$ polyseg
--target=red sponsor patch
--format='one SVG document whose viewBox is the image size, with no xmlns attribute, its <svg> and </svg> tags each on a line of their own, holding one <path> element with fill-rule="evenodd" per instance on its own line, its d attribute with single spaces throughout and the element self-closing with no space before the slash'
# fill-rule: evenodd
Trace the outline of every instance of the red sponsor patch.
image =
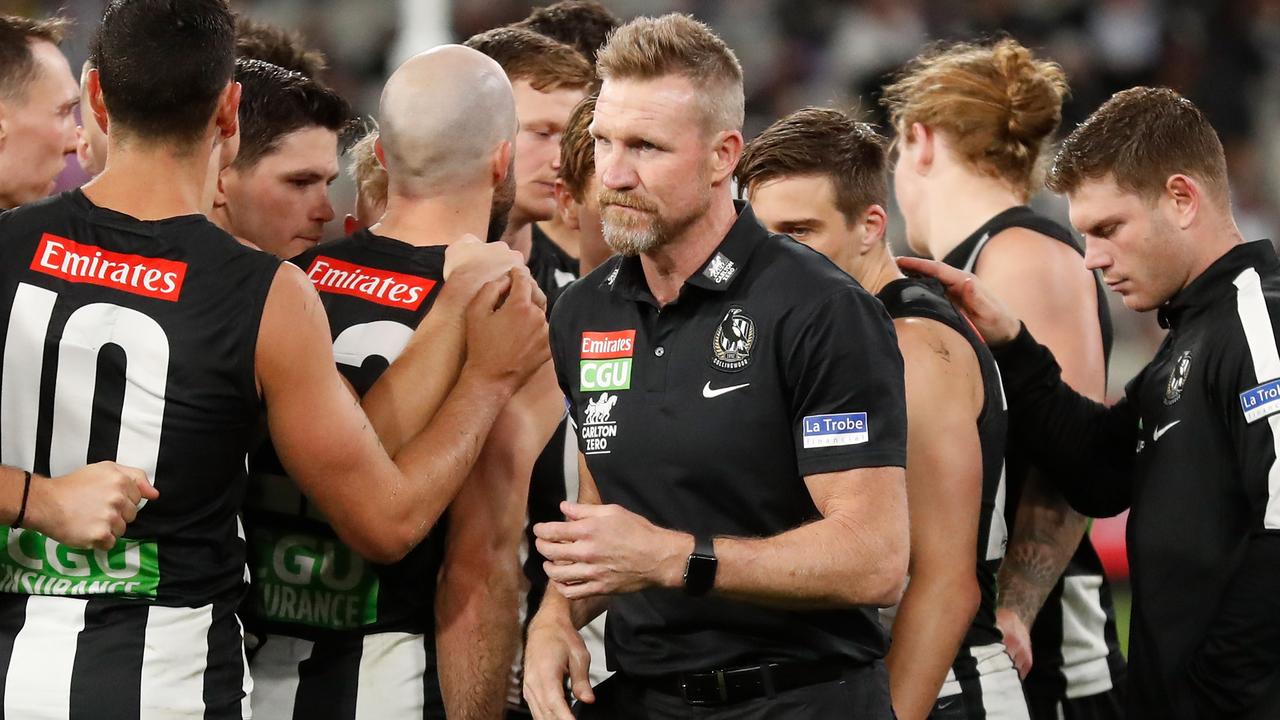
<svg viewBox="0 0 1280 720">
<path fill-rule="evenodd" d="M 416 311 L 435 285 L 436 281 L 411 275 L 357 265 L 328 257 L 320 256 L 314 259 L 306 273 L 319 291 L 356 297 L 386 306 Z"/>
<path fill-rule="evenodd" d="M 607 359 L 632 357 L 634 349 L 636 330 L 627 330 L 608 332 L 583 332 L 581 346 L 581 359 Z"/>
<path fill-rule="evenodd" d="M 29 269 L 72 282 L 93 284 L 151 298 L 174 302 L 178 301 L 187 268 L 186 262 L 112 252 L 93 245 L 84 245 L 46 232 L 42 237 Z"/>
</svg>

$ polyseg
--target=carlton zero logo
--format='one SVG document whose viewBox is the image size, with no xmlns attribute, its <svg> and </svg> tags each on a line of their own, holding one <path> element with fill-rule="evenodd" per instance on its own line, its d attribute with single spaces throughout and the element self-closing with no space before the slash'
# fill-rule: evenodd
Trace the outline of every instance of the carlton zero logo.
<svg viewBox="0 0 1280 720">
<path fill-rule="evenodd" d="M 580 368 L 580 392 L 594 392 L 610 390 L 628 390 L 630 386 L 636 331 L 631 329 L 611 332 L 583 332 L 581 341 Z"/>
<path fill-rule="evenodd" d="M 320 256 L 315 259 L 307 270 L 307 275 L 320 291 L 351 296 L 390 307 L 416 311 L 436 284 L 435 281 L 411 275 L 357 265 L 328 257 Z"/>
<path fill-rule="evenodd" d="M 111 252 L 92 245 L 84 245 L 46 232 L 42 237 L 29 269 L 72 282 L 93 284 L 151 298 L 174 302 L 178 301 L 188 265 L 180 261 Z"/>
</svg>

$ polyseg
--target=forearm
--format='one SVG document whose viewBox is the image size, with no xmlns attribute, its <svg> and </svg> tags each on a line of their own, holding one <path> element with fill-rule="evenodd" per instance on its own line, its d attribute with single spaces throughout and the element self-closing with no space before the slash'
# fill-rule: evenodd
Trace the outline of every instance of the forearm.
<svg viewBox="0 0 1280 720">
<path fill-rule="evenodd" d="M 437 656 L 442 695 L 448 717 L 464 720 L 491 720 L 502 716 L 511 668 L 520 640 L 520 629 L 518 612 L 520 575 L 516 555 L 504 553 L 481 561 L 473 556 L 466 566 L 445 571 L 437 595 Z"/>
<path fill-rule="evenodd" d="M 1211 631 L 1190 663 L 1188 677 L 1202 715 L 1208 717 L 1232 717 L 1250 710 L 1272 687 L 1280 661 L 1280 574 L 1275 571 L 1280 565 L 1280 531 L 1266 531 L 1253 537 L 1223 596 L 1222 604 L 1213 622 Z"/>
<path fill-rule="evenodd" d="M 465 356 L 465 330 L 461 307 L 443 290 L 441 296 L 421 323 L 403 352 L 388 368 L 362 398 L 361 405 L 388 455 L 395 456 L 407 441 L 422 430 L 439 410 L 458 380 Z"/>
<path fill-rule="evenodd" d="M 1088 526 L 1088 518 L 1073 510 L 1055 489 L 1033 469 L 1026 479 L 1006 553 L 998 575 L 999 607 L 1016 613 L 1026 627 L 1030 628 L 1049 594 L 1068 565 Z"/>
<path fill-rule="evenodd" d="M 1002 372 L 1009 408 L 1010 440 L 1027 449 L 1033 461 L 1076 510 L 1094 517 L 1114 515 L 1128 507 L 1134 448 L 1138 439 L 1138 418 L 1126 402 L 1109 408 L 1080 394 L 1063 382 L 1060 369 L 1049 350 L 1037 343 L 1024 327 L 1016 339 L 992 350 Z"/>
<path fill-rule="evenodd" d="M 464 370 L 457 384 L 439 411 L 423 431 L 410 440 L 395 456 L 395 463 L 408 482 L 389 498 L 389 516 L 412 529 L 409 547 L 416 545 L 436 523 L 457 494 L 464 480 L 471 471 L 498 415 L 511 396 L 511 389 L 469 374 Z"/>
<path fill-rule="evenodd" d="M 900 720 L 921 720 L 929 714 L 974 617 L 980 599 L 975 574 L 969 573 L 929 581 L 926 574 L 914 576 L 901 601 L 892 629 L 892 641 L 887 658 L 893 707 Z"/>
<path fill-rule="evenodd" d="M 715 589 L 717 593 L 748 602 L 795 610 L 849 607 L 859 605 L 891 606 L 901 594 L 909 542 L 904 501 L 899 523 L 896 518 L 879 518 L 876 528 L 842 515 L 833 515 L 770 538 L 760 539 L 716 538 L 715 545 L 718 562 Z"/>
<path fill-rule="evenodd" d="M 26 478 L 24 471 L 8 466 L 0 466 L 0 525 L 9 526 L 16 520 L 21 510 Z M 29 509 L 23 524 L 31 527 L 35 519 Z M 33 484 L 38 480 L 33 477 Z"/>
<path fill-rule="evenodd" d="M 541 604 L 534 618 L 534 622 L 568 622 L 576 631 L 584 627 L 601 614 L 607 610 L 610 598 L 606 596 L 595 596 L 571 600 L 564 597 L 557 589 L 554 583 L 549 583 L 547 587 Z"/>
</svg>

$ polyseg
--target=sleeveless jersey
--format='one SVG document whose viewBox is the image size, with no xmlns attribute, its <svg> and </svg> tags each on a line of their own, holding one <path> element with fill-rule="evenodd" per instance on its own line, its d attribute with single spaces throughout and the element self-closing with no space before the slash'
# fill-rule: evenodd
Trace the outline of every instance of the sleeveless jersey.
<svg viewBox="0 0 1280 720">
<path fill-rule="evenodd" d="M 285 475 L 273 450 L 267 446 L 254 455 L 252 483 L 246 510 L 253 585 L 248 613 L 252 630 L 313 640 L 393 631 L 433 635 L 436 579 L 443 553 L 443 522 L 401 561 L 390 565 L 373 565 L 340 541 L 328 522 Z M 328 315 L 338 369 L 362 397 L 403 349 L 443 286 L 444 246 L 418 247 L 363 231 L 316 248 L 292 259 L 315 284 Z"/>
<path fill-rule="evenodd" d="M 1086 532 L 1062 577 L 1047 598 L 1031 631 L 1034 656 L 1032 670 L 1024 681 L 1028 696 L 1048 696 L 1060 698 L 1079 698 L 1106 692 L 1119 685 L 1124 673 L 1124 660 L 1120 651 L 1110 590 L 1099 559 Z M 1023 205 L 998 213 L 943 258 L 947 264 L 972 272 L 988 241 L 1004 230 L 1015 227 L 1025 228 L 1068 245 L 1083 256 L 1083 251 L 1067 228 Z M 1006 515 L 1009 523 L 1013 522 L 1022 487 L 1030 467 L 1026 454 L 1011 444 L 1007 456 L 1009 487 Z M 1102 283 L 1095 273 L 1098 315 L 1105 357 L 1109 360 L 1113 339 L 1113 330 Z"/>
<path fill-rule="evenodd" d="M 101 717 L 104 707 L 127 714 L 202 713 L 209 717 L 240 716 L 247 705 L 242 639 L 233 611 L 244 589 L 245 545 L 237 517 L 245 493 L 247 452 L 257 437 L 262 406 L 255 381 L 255 352 L 262 310 L 280 261 L 243 246 L 199 214 L 145 222 L 92 204 L 78 189 L 0 215 L 0 356 L 0 463 L 58 477 L 95 461 L 110 460 L 143 469 L 161 496 L 144 504 L 112 550 L 74 550 L 28 529 L 5 528 L 8 550 L 0 555 L 0 670 L 5 673 L 3 707 L 10 718 L 64 710 L 67 717 Z"/>
</svg>

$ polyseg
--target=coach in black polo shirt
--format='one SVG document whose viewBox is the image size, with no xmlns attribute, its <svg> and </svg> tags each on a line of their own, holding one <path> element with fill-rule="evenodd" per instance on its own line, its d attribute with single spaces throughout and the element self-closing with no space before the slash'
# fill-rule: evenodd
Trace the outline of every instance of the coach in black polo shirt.
<svg viewBox="0 0 1280 720">
<path fill-rule="evenodd" d="M 887 313 L 871 296 L 821 255 L 787 238 L 768 234 L 746 205 L 734 205 L 728 181 L 741 151 L 742 73 L 730 50 L 704 26 L 683 15 L 637 20 L 620 29 L 598 56 L 603 83 L 592 124 L 606 240 L 620 254 L 565 291 L 553 314 L 552 348 L 561 384 L 569 399 L 584 462 L 579 503 L 565 503 L 566 521 L 534 527 L 552 585 L 529 631 L 525 692 L 536 718 L 568 718 L 562 679 L 572 677 L 579 718 L 763 718 L 892 717 L 882 656 L 887 644 L 870 606 L 892 604 L 901 594 L 908 548 L 904 482 L 905 418 L 902 362 Z M 593 692 L 586 684 L 586 651 L 574 629 L 609 605 L 605 654 L 615 675 Z"/>
</svg>

